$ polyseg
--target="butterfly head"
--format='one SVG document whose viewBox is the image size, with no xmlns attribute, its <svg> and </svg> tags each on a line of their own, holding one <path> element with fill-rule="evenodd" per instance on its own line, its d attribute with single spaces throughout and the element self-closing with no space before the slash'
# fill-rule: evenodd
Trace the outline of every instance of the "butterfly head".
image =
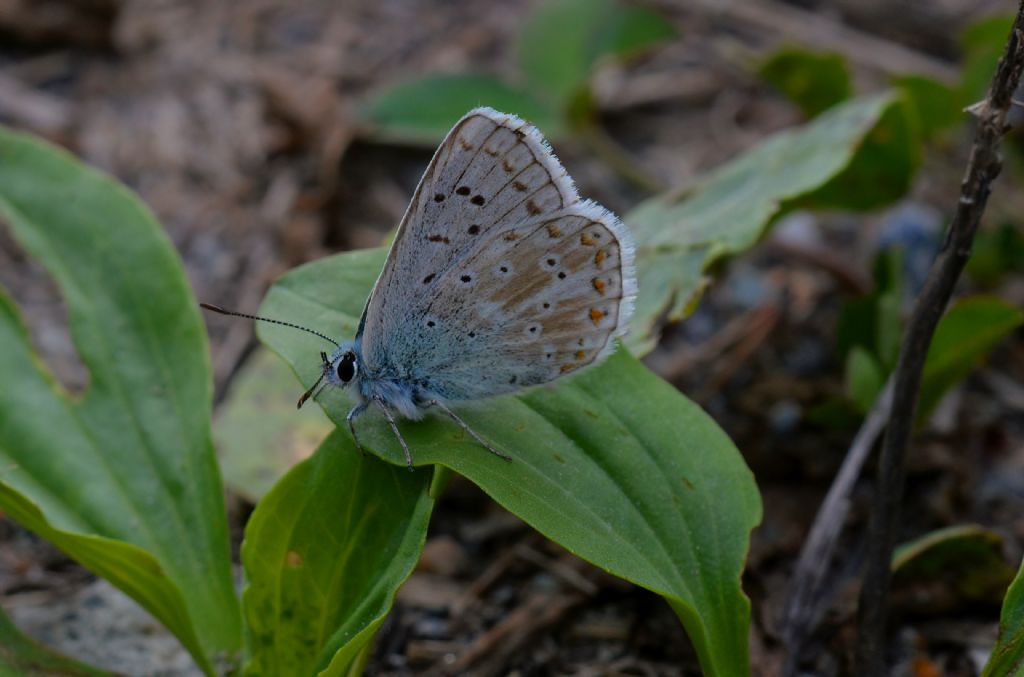
<svg viewBox="0 0 1024 677">
<path fill-rule="evenodd" d="M 352 344 L 343 344 L 337 348 L 329 358 L 326 352 L 321 352 L 321 374 L 314 384 L 301 396 L 298 402 L 299 409 L 308 399 L 315 399 L 323 389 L 330 385 L 335 387 L 344 388 L 356 381 L 359 373 L 359 360 L 356 347 Z"/>
<path fill-rule="evenodd" d="M 338 387 L 345 387 L 356 381 L 359 374 L 359 361 L 355 346 L 348 343 L 338 348 L 328 360 L 323 354 L 324 361 L 325 377 L 328 384 Z"/>
</svg>

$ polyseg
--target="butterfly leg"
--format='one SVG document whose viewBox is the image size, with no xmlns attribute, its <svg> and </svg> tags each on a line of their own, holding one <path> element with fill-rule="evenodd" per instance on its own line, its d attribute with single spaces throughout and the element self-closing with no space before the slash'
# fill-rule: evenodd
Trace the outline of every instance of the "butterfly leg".
<svg viewBox="0 0 1024 677">
<path fill-rule="evenodd" d="M 394 433 L 398 439 L 403 449 L 409 471 L 414 471 L 412 455 L 406 441 L 400 432 L 396 422 L 391 412 L 381 399 L 374 398 L 374 402 L 380 407 L 384 414 Z"/>
<path fill-rule="evenodd" d="M 440 409 L 455 422 L 466 432 L 483 447 L 493 454 L 508 461 L 513 461 L 512 457 L 497 450 L 487 441 L 479 435 L 462 419 L 453 411 L 442 402 L 435 399 L 428 402 L 428 406 L 436 406 Z"/>
<path fill-rule="evenodd" d="M 360 402 L 351 409 L 346 416 L 346 420 L 355 445 L 359 452 L 365 456 L 366 453 L 359 441 L 354 424 L 354 419 L 364 412 L 368 406 L 368 402 L 364 400 Z"/>
</svg>

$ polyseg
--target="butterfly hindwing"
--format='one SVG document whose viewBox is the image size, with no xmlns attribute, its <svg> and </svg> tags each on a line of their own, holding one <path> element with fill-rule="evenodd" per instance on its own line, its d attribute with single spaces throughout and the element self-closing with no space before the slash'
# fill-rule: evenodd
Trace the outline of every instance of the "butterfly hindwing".
<svg viewBox="0 0 1024 677">
<path fill-rule="evenodd" d="M 452 400 L 485 397 L 550 382 L 601 361 L 614 347 L 614 338 L 623 332 L 632 309 L 635 286 L 632 245 L 622 225 L 610 212 L 592 203 L 580 203 L 500 232 L 481 243 L 436 283 L 436 294 L 423 315 L 410 320 L 410 345 L 418 346 L 413 360 L 430 389 Z"/>
</svg>

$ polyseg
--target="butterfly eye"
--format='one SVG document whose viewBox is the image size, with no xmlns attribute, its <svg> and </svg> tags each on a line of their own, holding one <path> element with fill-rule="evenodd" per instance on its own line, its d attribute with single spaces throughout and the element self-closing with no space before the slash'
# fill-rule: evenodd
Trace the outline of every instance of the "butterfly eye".
<svg viewBox="0 0 1024 677">
<path fill-rule="evenodd" d="M 354 377 L 356 372 L 355 357 L 354 353 L 348 351 L 341 359 L 337 367 L 337 377 L 344 383 L 349 383 Z"/>
</svg>

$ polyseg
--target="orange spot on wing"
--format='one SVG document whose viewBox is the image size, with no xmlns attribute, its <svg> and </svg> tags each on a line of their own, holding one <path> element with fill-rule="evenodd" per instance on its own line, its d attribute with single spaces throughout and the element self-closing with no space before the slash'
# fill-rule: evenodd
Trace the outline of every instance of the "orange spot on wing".
<svg viewBox="0 0 1024 677">
<path fill-rule="evenodd" d="M 553 238 L 557 238 L 562 237 L 563 233 L 558 227 L 553 224 L 547 224 L 547 230 L 549 237 Z"/>
<path fill-rule="evenodd" d="M 475 147 L 462 137 L 460 135 L 457 139 L 462 149 L 466 151 L 471 151 Z"/>
<path fill-rule="evenodd" d="M 590 310 L 589 316 L 595 326 L 599 325 L 601 321 L 605 316 L 604 312 L 600 310 L 595 308 Z"/>
<path fill-rule="evenodd" d="M 585 355 L 585 351 L 581 350 L 575 353 L 575 359 L 581 361 L 585 358 L 586 354 Z"/>
<path fill-rule="evenodd" d="M 594 261 L 597 266 L 601 267 L 606 257 L 604 250 L 598 250 L 595 256 Z"/>
<path fill-rule="evenodd" d="M 605 283 L 602 279 L 598 278 L 594 278 L 592 281 L 593 286 L 599 294 L 604 295 Z"/>
<path fill-rule="evenodd" d="M 578 366 L 574 363 L 565 363 L 560 368 L 560 373 L 566 373 L 573 370 Z"/>
<path fill-rule="evenodd" d="M 593 246 L 596 242 L 586 233 L 581 233 L 580 240 L 581 244 L 587 246 Z"/>
<path fill-rule="evenodd" d="M 532 200 L 527 200 L 526 208 L 529 214 L 534 215 L 540 214 L 543 210 Z"/>
<path fill-rule="evenodd" d="M 519 240 L 520 236 L 517 232 L 513 230 L 508 232 L 504 234 L 503 239 L 506 241 L 514 241 Z"/>
</svg>

